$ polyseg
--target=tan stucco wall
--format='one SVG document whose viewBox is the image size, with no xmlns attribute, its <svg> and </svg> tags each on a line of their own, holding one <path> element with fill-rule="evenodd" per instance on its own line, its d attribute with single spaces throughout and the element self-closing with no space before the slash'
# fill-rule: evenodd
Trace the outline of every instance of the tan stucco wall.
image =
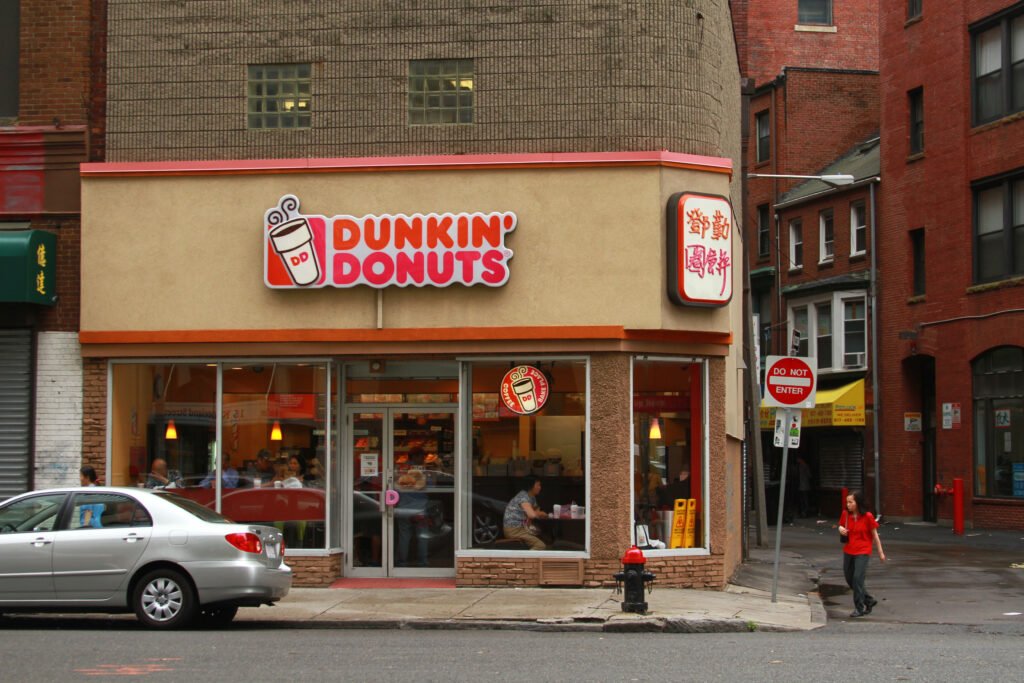
<svg viewBox="0 0 1024 683">
<path fill-rule="evenodd" d="M 277 291 L 264 287 L 261 232 L 264 212 L 289 192 L 300 197 L 302 212 L 329 215 L 464 211 L 515 211 L 519 225 L 505 242 L 514 252 L 510 280 L 504 287 L 392 288 L 383 291 L 384 328 L 558 325 L 621 325 L 627 328 L 730 331 L 729 309 L 686 309 L 670 305 L 665 294 L 665 203 L 672 191 L 691 190 L 729 195 L 728 175 L 659 167 L 518 170 L 324 173 L 320 174 L 87 177 L 83 180 L 82 329 L 88 331 L 315 329 L 374 328 L 377 317 L 377 292 L 369 288 Z"/>
</svg>

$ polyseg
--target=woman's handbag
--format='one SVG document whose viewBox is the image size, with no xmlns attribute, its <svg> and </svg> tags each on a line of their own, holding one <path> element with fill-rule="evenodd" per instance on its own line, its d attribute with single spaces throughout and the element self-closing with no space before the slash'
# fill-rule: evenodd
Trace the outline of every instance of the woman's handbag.
<svg viewBox="0 0 1024 683">
<path fill-rule="evenodd" d="M 849 539 L 849 534 L 844 535 L 840 532 L 839 539 L 841 544 L 846 544 Z M 847 526 L 847 530 L 850 531 L 844 520 L 846 520 L 846 513 L 844 512 L 840 522 L 840 526 Z"/>
</svg>

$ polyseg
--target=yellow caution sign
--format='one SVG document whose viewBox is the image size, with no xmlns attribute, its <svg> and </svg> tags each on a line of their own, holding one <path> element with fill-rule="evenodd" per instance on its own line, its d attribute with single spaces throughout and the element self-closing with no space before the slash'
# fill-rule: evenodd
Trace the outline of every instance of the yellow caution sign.
<svg viewBox="0 0 1024 683">
<path fill-rule="evenodd" d="M 686 500 L 686 505 L 687 511 L 685 516 L 686 524 L 684 533 L 683 544 L 683 548 L 694 548 L 696 519 L 696 500 L 691 498 Z"/>
<path fill-rule="evenodd" d="M 687 499 L 676 499 L 674 503 L 673 523 L 669 547 L 674 549 L 683 547 L 686 525 L 687 527 Z"/>
</svg>

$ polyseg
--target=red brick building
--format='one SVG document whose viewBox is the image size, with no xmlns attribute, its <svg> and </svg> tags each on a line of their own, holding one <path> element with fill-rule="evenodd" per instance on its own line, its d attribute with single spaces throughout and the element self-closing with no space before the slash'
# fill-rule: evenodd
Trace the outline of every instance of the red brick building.
<svg viewBox="0 0 1024 683">
<path fill-rule="evenodd" d="M 867 142 L 876 160 L 879 119 L 877 22 L 878 2 L 837 3 L 830 0 L 777 0 L 762 2 L 732 2 L 744 88 L 744 175 L 817 175 L 860 157 Z M 849 237 L 851 206 L 869 206 L 869 188 L 878 174 L 858 163 L 857 188 L 832 191 L 819 183 L 798 187 L 799 179 L 747 178 L 744 197 L 748 262 L 751 270 L 752 308 L 758 322 L 760 355 L 789 353 L 795 329 L 804 334 L 800 354 L 818 354 L 817 342 L 805 325 L 817 319 L 816 307 L 831 304 L 828 328 L 844 339 L 843 303 L 852 292 L 866 305 L 867 279 L 859 280 L 851 291 L 847 278 L 862 278 L 868 269 L 870 251 L 851 251 Z M 862 421 L 832 445 L 835 425 L 817 423 L 800 450 L 809 463 L 821 511 L 838 508 L 839 488 L 872 487 L 873 469 L 861 466 L 864 459 L 871 460 L 871 438 Z M 850 360 L 825 358 L 819 386 L 835 398 L 846 394 L 840 390 L 870 374 L 870 330 L 865 329 L 864 354 Z M 770 520 L 774 520 L 772 493 L 780 475 L 780 455 L 766 437 L 764 452 Z M 829 230 L 834 230 L 835 254 L 818 257 L 819 224 L 825 211 L 833 211 Z M 801 238 L 806 259 L 800 266 L 792 262 L 793 237 Z M 870 232 L 866 209 L 861 227 L 865 236 Z M 794 312 L 808 314 L 807 318 L 794 319 Z"/>
<path fill-rule="evenodd" d="M 1021 45 L 1024 40 L 1024 3 L 1001 0 L 957 0 L 936 8 L 930 3 L 885 3 L 881 16 L 882 132 L 883 139 L 881 215 L 885 217 L 885 240 L 881 245 L 881 359 L 882 505 L 888 516 L 949 522 L 953 513 L 950 500 L 933 495 L 934 484 L 950 485 L 955 477 L 964 480 L 967 523 L 980 527 L 1024 529 L 1024 313 L 1020 286 L 1024 283 L 1024 94 L 1021 90 Z"/>
<path fill-rule="evenodd" d="M 22 0 L 0 4 L 0 260 L 0 421 L 4 426 L 4 438 L 0 444 L 0 500 L 33 487 L 76 482 L 81 442 L 81 361 L 77 338 L 79 323 L 80 206 L 78 163 L 103 158 L 103 69 L 105 0 Z"/>
</svg>

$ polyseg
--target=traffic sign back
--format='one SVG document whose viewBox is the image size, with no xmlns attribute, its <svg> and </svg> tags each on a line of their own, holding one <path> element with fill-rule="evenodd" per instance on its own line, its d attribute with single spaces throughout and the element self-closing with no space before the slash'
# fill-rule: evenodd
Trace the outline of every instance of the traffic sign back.
<svg viewBox="0 0 1024 683">
<path fill-rule="evenodd" d="M 816 400 L 817 368 L 814 359 L 786 356 L 768 356 L 765 382 L 766 388 L 765 405 L 786 408 L 814 408 Z"/>
</svg>

